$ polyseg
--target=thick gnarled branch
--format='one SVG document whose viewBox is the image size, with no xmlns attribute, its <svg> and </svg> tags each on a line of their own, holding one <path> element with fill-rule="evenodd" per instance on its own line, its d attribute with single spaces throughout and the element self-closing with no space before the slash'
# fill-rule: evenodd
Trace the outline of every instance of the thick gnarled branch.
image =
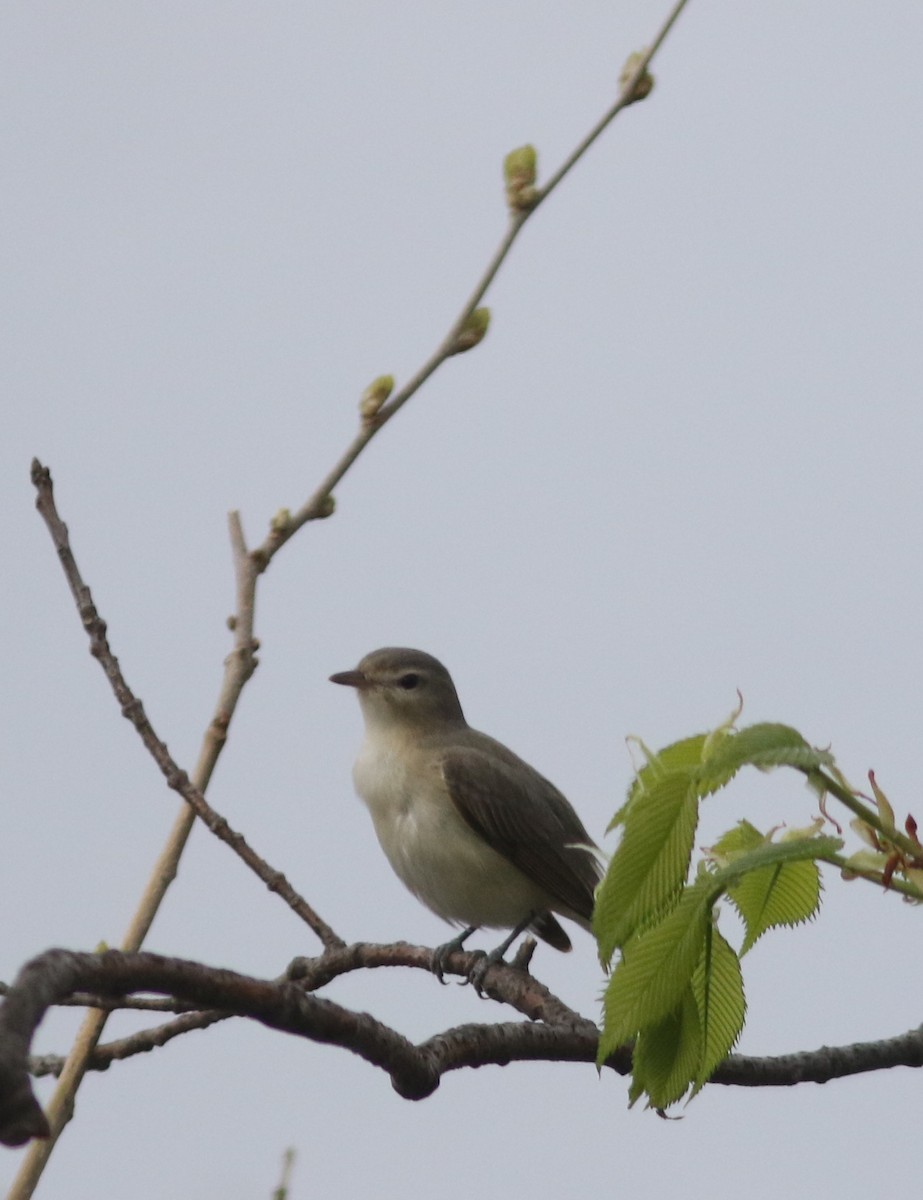
<svg viewBox="0 0 923 1200">
<path fill-rule="evenodd" d="M 470 1023 L 446 1030 L 417 1045 L 369 1014 L 355 1012 L 315 994 L 311 989 L 349 971 L 387 966 L 409 966 L 430 970 L 432 952 L 428 948 L 399 943 L 392 945 L 363 944 L 333 948 L 317 959 L 296 960 L 282 980 L 263 980 L 193 962 L 144 953 L 128 954 L 112 950 L 97 955 L 52 949 L 26 965 L 10 989 L 0 1015 L 0 1142 L 13 1146 L 48 1134 L 48 1125 L 31 1089 L 27 1070 L 30 1039 L 48 1008 L 83 990 L 108 999 L 150 991 L 209 1011 L 177 1017 L 184 1027 L 167 1036 L 170 1025 L 159 1027 L 156 1041 L 135 1040 L 134 1053 L 150 1049 L 178 1033 L 232 1016 L 249 1018 L 279 1031 L 347 1049 L 386 1072 L 399 1095 L 416 1101 L 432 1094 L 447 1071 L 523 1061 L 595 1062 L 598 1040 L 596 1024 L 572 1011 L 529 974 L 505 963 L 493 966 L 485 979 L 486 994 L 511 1005 L 529 1018 L 526 1022 Z M 741 1086 L 790 1086 L 805 1082 L 823 1083 L 844 1076 L 898 1066 L 923 1067 L 923 1027 L 891 1039 L 769 1058 L 731 1056 L 716 1071 L 710 1082 Z M 631 1070 L 631 1049 L 623 1046 L 605 1064 L 622 1075 Z M 450 967 L 463 975 L 472 956 L 459 951 L 450 958 Z M 103 1070 L 116 1055 L 105 1055 L 97 1066 Z"/>
</svg>

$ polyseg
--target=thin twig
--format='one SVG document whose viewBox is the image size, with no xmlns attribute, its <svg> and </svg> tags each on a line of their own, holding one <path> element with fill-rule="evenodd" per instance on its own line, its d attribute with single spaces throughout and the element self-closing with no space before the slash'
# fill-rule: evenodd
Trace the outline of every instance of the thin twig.
<svg viewBox="0 0 923 1200">
<path fill-rule="evenodd" d="M 282 1170 L 279 1183 L 273 1192 L 272 1200 L 287 1200 L 296 1156 L 294 1148 L 288 1147 L 283 1155 Z"/>
<path fill-rule="evenodd" d="M 532 211 L 553 191 L 622 110 L 637 100 L 636 91 L 650 64 L 686 5 L 687 0 L 678 0 L 650 45 L 639 57 L 617 100 L 539 191 Z"/>
<path fill-rule="evenodd" d="M 689 0 L 678 0 L 649 47 L 639 57 L 637 63 L 615 102 L 538 192 L 530 208 L 511 213 L 506 231 L 470 295 L 437 348 L 402 387 L 381 407 L 373 422 L 361 428 L 339 460 L 300 508 L 293 514 L 283 530 L 273 530 L 261 546 L 252 553 L 263 571 L 278 550 L 308 521 L 331 515 L 330 501 L 335 488 L 375 435 L 407 402 L 442 364 L 453 355 L 459 333 L 480 303 L 508 255 L 520 232 L 539 205 L 547 199 L 619 113 L 637 100 L 636 90 L 647 69 Z"/>
<path fill-rule="evenodd" d="M 48 526 L 73 591 L 79 597 L 78 604 L 82 621 L 90 639 L 91 654 L 99 661 L 122 708 L 122 713 L 132 724 L 164 776 L 169 787 L 177 792 L 212 833 L 232 849 L 271 891 L 279 895 L 300 918 L 314 931 L 325 946 L 339 946 L 345 944 L 295 890 L 281 872 L 273 868 L 250 847 L 243 835 L 232 829 L 226 819 L 215 810 L 171 756 L 165 743 L 159 738 L 145 713 L 141 702 L 130 689 L 106 637 L 106 624 L 93 603 L 90 589 L 81 576 L 70 545 L 67 528 L 58 515 L 50 472 L 35 459 L 31 474 L 38 493 L 36 504 Z"/>
<path fill-rule="evenodd" d="M 202 1011 L 186 1003 L 180 1006 L 191 1010 L 185 1015 L 163 1024 L 138 1031 L 131 1035 L 96 1046 L 87 1064 L 89 1070 L 104 1071 L 115 1061 L 120 1061 L 164 1046 L 176 1038 L 191 1032 L 207 1028 L 214 1024 L 229 1019 L 230 1014 L 215 1010 Z M 49 1054 L 29 1059 L 29 1072 L 35 1078 L 49 1075 L 60 1076 L 67 1061 L 60 1056 Z M 130 1007 L 123 998 L 107 1000 L 103 1006 L 107 1012 Z M 174 1006 L 180 1007 L 179 1002 L 171 1001 Z M 60 1004 L 68 1004 L 67 999 Z"/>
<path fill-rule="evenodd" d="M 910 858 L 914 859 L 920 854 L 920 847 L 918 843 L 898 829 L 885 824 L 878 812 L 860 800 L 858 796 L 848 788 L 844 786 L 827 771 L 815 768 L 804 771 L 812 786 L 819 792 L 827 792 L 833 795 L 860 820 L 874 829 L 888 842 L 896 846 Z"/>
</svg>

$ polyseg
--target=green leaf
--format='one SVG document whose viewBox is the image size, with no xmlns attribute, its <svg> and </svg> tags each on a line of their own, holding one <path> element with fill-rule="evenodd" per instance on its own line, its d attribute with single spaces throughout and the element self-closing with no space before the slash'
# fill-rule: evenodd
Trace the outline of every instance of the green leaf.
<svg viewBox="0 0 923 1200">
<path fill-rule="evenodd" d="M 789 831 L 786 841 L 772 842 L 746 821 L 722 837 L 709 865 L 702 864 L 697 880 L 682 892 L 675 907 L 655 923 L 642 927 L 626 944 L 604 995 L 604 1020 L 597 1057 L 600 1065 L 619 1047 L 633 1039 L 635 1064 L 630 1094 L 633 1102 L 644 1093 L 659 1108 L 677 1101 L 693 1085 L 693 1097 L 701 1089 L 736 1042 L 742 1030 L 746 1008 L 738 956 L 713 924 L 713 908 L 720 894 L 742 895 L 754 911 L 747 913 L 747 946 L 770 925 L 804 920 L 811 896 L 816 910 L 818 894 L 804 892 L 803 879 L 809 870 L 817 877 L 816 859 L 840 851 L 842 840 L 803 831 Z M 752 902 L 747 891 L 755 879 L 759 887 Z"/>
<path fill-rule="evenodd" d="M 747 727 L 721 740 L 702 766 L 702 786 L 710 790 L 723 785 L 744 765 L 750 765 L 763 769 L 785 765 L 806 770 L 832 765 L 834 759 L 828 752 L 815 749 L 793 728 L 779 723 L 763 723 Z"/>
<path fill-rule="evenodd" d="M 692 989 L 699 1016 L 701 1053 L 693 1077 L 695 1085 L 690 1099 L 698 1093 L 711 1076 L 715 1069 L 727 1056 L 737 1041 L 743 1028 L 746 1010 L 742 975 L 738 956 L 714 924 L 706 940 L 706 946 L 692 979 Z"/>
<path fill-rule="evenodd" d="M 717 859 L 726 859 L 735 858 L 746 852 L 754 850 L 767 843 L 767 837 L 748 821 L 742 819 L 734 827 L 723 834 L 711 848 L 711 855 Z"/>
<path fill-rule="evenodd" d="M 638 1036 L 633 1053 L 633 1099 L 647 1093 L 650 1104 L 658 1108 L 665 1108 L 681 1099 L 696 1075 L 702 1056 L 702 1030 L 699 1011 L 691 984 L 686 990 L 678 1007 L 660 1022 L 646 1029 Z"/>
<path fill-rule="evenodd" d="M 735 1045 L 743 1027 L 746 1010 L 739 956 L 714 925 L 713 910 L 718 898 L 726 892 L 745 923 L 743 954 L 771 927 L 798 924 L 816 913 L 821 895 L 818 861 L 841 851 L 842 840 L 819 835 L 820 821 L 805 830 L 789 830 L 776 842 L 745 820 L 726 833 L 700 863 L 694 883 L 686 885 L 701 800 L 728 783 L 744 765 L 764 769 L 786 765 L 816 777 L 821 767 L 836 771 L 830 753 L 812 748 L 795 728 L 766 722 L 735 731 L 736 712 L 716 730 L 677 742 L 654 755 L 643 747 L 646 759 L 610 827 L 622 826 L 622 837 L 598 892 L 593 924 L 604 964 L 622 950 L 603 997 L 603 1025 L 597 1058 L 600 1065 L 624 1043 L 633 1042 L 632 1104 L 644 1093 L 657 1108 L 677 1102 L 691 1088 L 694 1097 Z"/>
<path fill-rule="evenodd" d="M 623 825 L 623 835 L 598 892 L 593 921 L 601 961 L 608 966 L 615 951 L 626 944 L 642 927 L 659 919 L 679 895 L 688 873 L 701 799 L 726 784 L 745 764 L 764 769 L 782 764 L 810 770 L 832 762 L 831 756 L 810 746 L 796 729 L 780 723 L 762 723 L 734 732 L 729 721 L 708 734 L 701 734 L 676 742 L 655 754 L 642 747 L 648 760 L 638 772 L 625 805 L 618 811 L 610 827 Z M 807 873 L 804 868 L 791 877 L 800 892 L 807 886 Z M 753 941 L 770 926 L 756 923 Z M 784 915 L 771 923 L 791 923 Z"/>
<path fill-rule="evenodd" d="M 611 859 L 597 894 L 592 926 L 599 945 L 600 960 L 607 965 L 616 949 L 627 943 L 641 926 L 655 920 L 680 892 L 687 878 L 698 817 L 698 799 L 690 772 L 676 770 L 650 778 L 643 793 L 631 805 L 626 817 L 622 839 Z"/>
<path fill-rule="evenodd" d="M 761 936 L 772 927 L 797 925 L 813 917 L 819 908 L 821 887 L 819 867 L 815 861 L 798 861 L 778 864 L 747 872 L 739 881 L 728 888 L 728 896 L 746 925 L 746 934 L 740 951 L 741 955 L 747 953 Z"/>
<path fill-rule="evenodd" d="M 696 769 L 701 765 L 703 752 L 712 734 L 699 734 L 674 743 L 655 753 L 639 742 L 647 760 L 646 764 L 638 770 L 630 786 L 625 804 L 618 810 L 607 828 L 607 833 L 624 823 L 629 810 L 634 803 L 643 801 L 646 791 L 660 779 L 672 772 L 685 773 L 691 778 Z"/>
<path fill-rule="evenodd" d="M 607 986 L 603 1001 L 604 1020 L 597 1061 L 600 1065 L 613 1052 L 641 1030 L 661 1022 L 679 1006 L 703 950 L 715 892 L 712 879 L 707 878 L 686 889 L 676 907 L 660 922 L 645 929 L 627 944 Z"/>
<path fill-rule="evenodd" d="M 723 835 L 711 850 L 712 861 L 721 865 L 712 871 L 714 878 L 723 880 L 728 895 L 745 924 L 746 932 L 740 955 L 745 954 L 768 929 L 779 926 L 793 926 L 813 917 L 819 908 L 821 883 L 817 860 L 842 849 L 842 840 L 817 835 L 815 824 L 803 830 L 787 830 L 778 842 L 773 842 L 770 835 L 764 835 L 748 822 L 740 822 L 736 827 Z"/>
<path fill-rule="evenodd" d="M 745 1005 L 739 959 L 712 922 L 707 930 L 699 960 L 677 1006 L 661 1020 L 644 1027 L 637 1035 L 633 1055 L 632 1103 L 645 1093 L 651 1105 L 662 1109 L 679 1101 L 693 1084 L 693 1097 L 705 1084 L 736 1043 L 744 1024 Z"/>
</svg>

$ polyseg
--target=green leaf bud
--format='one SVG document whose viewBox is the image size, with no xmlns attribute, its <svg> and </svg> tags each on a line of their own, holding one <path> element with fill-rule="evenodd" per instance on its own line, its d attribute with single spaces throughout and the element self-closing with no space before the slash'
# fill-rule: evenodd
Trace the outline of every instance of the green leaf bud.
<svg viewBox="0 0 923 1200">
<path fill-rule="evenodd" d="M 490 320 L 490 308 L 484 307 L 473 311 L 465 322 L 457 336 L 453 347 L 449 353 L 453 354 L 462 353 L 471 349 L 480 343 L 486 335 Z"/>
<path fill-rule="evenodd" d="M 391 394 L 393 390 L 395 382 L 393 375 L 381 375 L 372 381 L 364 391 L 359 404 L 360 415 L 363 425 L 373 424 L 376 416 Z"/>
<path fill-rule="evenodd" d="M 630 94 L 626 94 L 626 103 L 631 104 L 644 99 L 653 91 L 655 79 L 646 68 L 631 88 Z M 644 56 L 645 52 L 636 51 L 628 56 L 619 78 L 619 82 L 622 92 L 626 93 Z"/>
<path fill-rule="evenodd" d="M 285 533 L 288 529 L 291 523 L 291 511 L 287 508 L 280 508 L 273 517 L 270 524 L 270 528 L 273 533 Z"/>
<path fill-rule="evenodd" d="M 533 145 L 525 145 L 510 152 L 504 159 L 504 180 L 508 205 L 512 212 L 524 212 L 534 207 L 537 197 L 537 191 L 535 186 L 537 175 L 537 153 Z"/>
</svg>

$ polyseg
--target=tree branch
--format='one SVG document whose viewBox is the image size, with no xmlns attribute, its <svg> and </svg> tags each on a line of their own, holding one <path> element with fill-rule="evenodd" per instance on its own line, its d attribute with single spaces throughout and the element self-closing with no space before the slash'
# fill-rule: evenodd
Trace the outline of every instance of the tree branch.
<svg viewBox="0 0 923 1200">
<path fill-rule="evenodd" d="M 48 1124 L 32 1092 L 27 1071 L 29 1043 L 47 1008 L 83 990 L 114 999 L 138 991 L 169 995 L 178 1002 L 206 1009 L 114 1044 L 96 1065 L 103 1070 L 113 1059 L 148 1050 L 192 1029 L 232 1016 L 245 1017 L 282 1032 L 347 1049 L 388 1074 L 396 1091 L 406 1099 L 419 1100 L 431 1096 L 447 1071 L 523 1061 L 595 1062 L 599 1035 L 594 1023 L 569 1009 L 533 977 L 508 964 L 496 964 L 486 973 L 485 990 L 490 997 L 513 1006 L 529 1018 L 526 1022 L 491 1024 L 470 1023 L 451 1028 L 416 1045 L 369 1014 L 353 1012 L 308 990 L 347 971 L 385 966 L 412 966 L 429 971 L 432 953 L 429 948 L 400 944 L 334 947 L 318 959 L 296 960 L 283 980 L 262 980 L 192 962 L 147 953 L 127 954 L 117 951 L 89 954 L 53 949 L 27 963 L 10 989 L 0 1014 L 0 1143 L 17 1146 L 34 1137 L 47 1137 Z M 768 1058 L 732 1055 L 716 1071 L 710 1082 L 747 1087 L 790 1086 L 806 1082 L 822 1083 L 845 1076 L 898 1066 L 923 1067 L 923 1027 L 889 1039 Z M 622 1075 L 631 1071 L 631 1048 L 622 1046 L 604 1065 Z M 464 975 L 473 956 L 460 951 L 450 957 L 450 968 Z"/>
</svg>

